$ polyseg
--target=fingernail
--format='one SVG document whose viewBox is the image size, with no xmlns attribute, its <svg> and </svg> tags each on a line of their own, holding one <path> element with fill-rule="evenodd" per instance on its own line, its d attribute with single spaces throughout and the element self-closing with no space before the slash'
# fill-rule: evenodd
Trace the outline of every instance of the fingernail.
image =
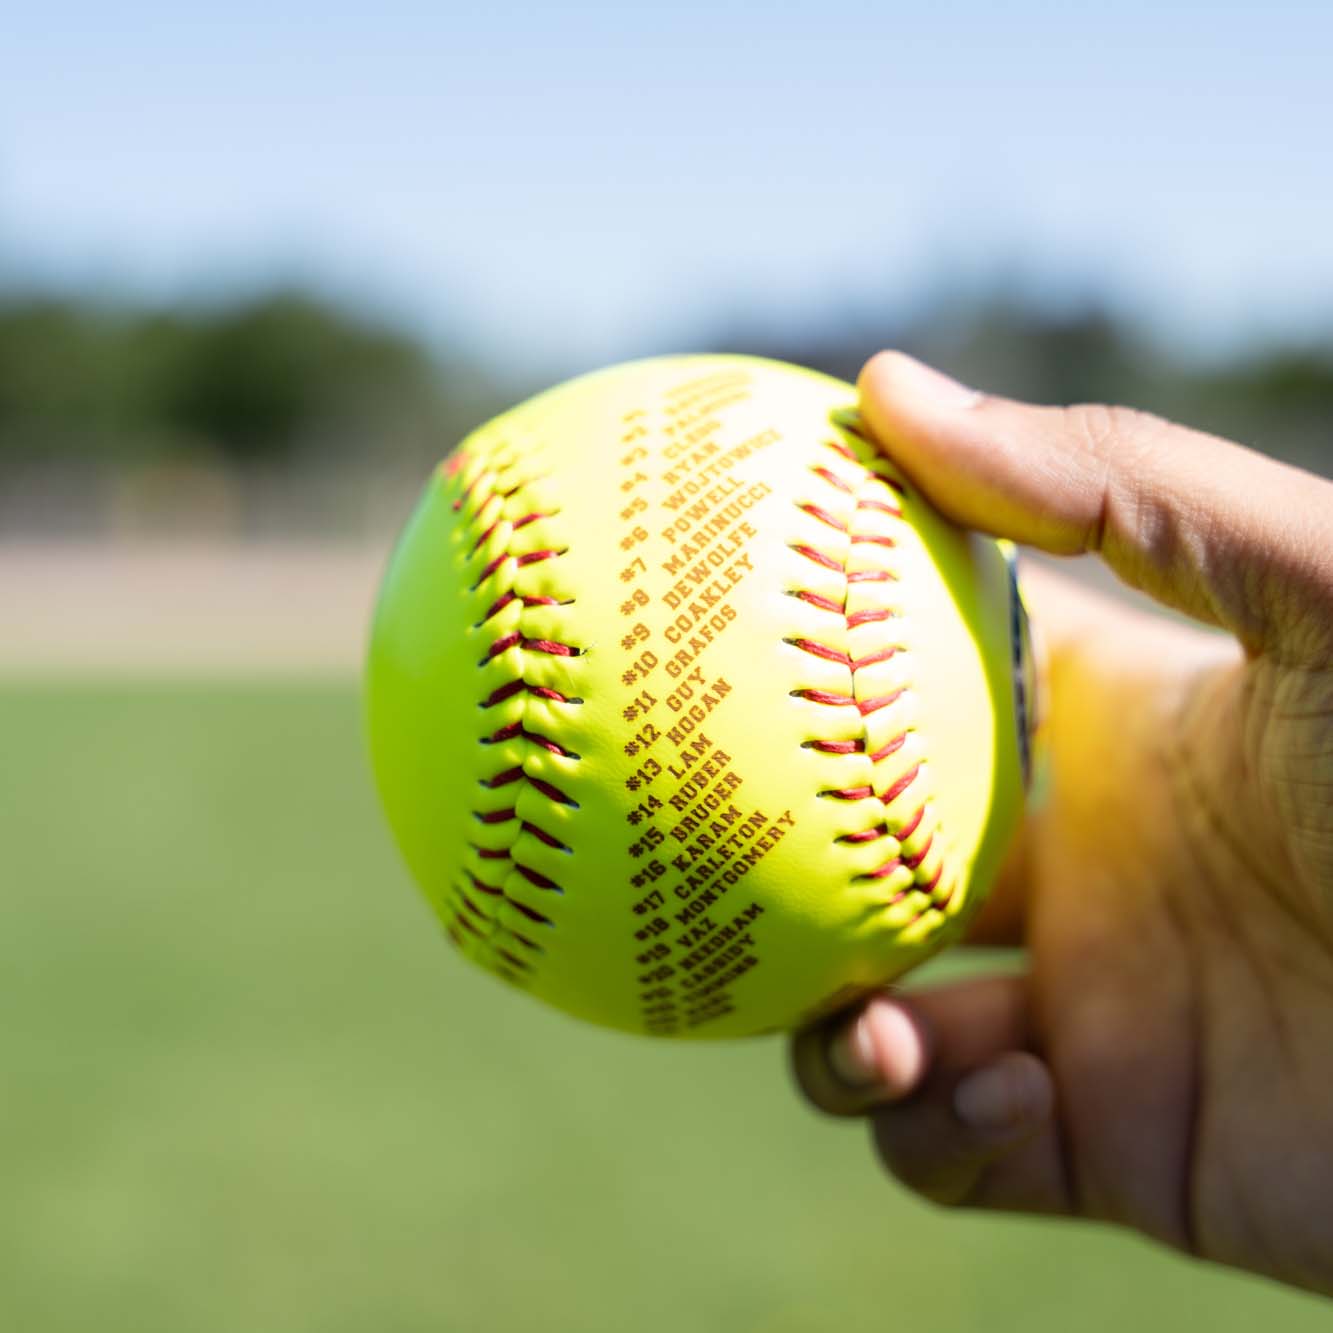
<svg viewBox="0 0 1333 1333">
<path fill-rule="evenodd" d="M 924 405 L 937 411 L 952 412 L 970 409 L 983 399 L 980 393 L 945 374 L 903 353 L 894 353 L 892 358 L 893 392 L 896 396 L 911 396 Z"/>
<path fill-rule="evenodd" d="M 908 1095 L 919 1083 L 924 1074 L 927 1058 L 924 1037 L 912 1017 L 901 1005 L 880 996 L 870 1001 L 857 1017 L 834 1035 L 827 1050 L 830 1069 L 847 1087 L 859 1090 L 873 1089 L 881 1100 L 896 1100 Z"/>
<path fill-rule="evenodd" d="M 873 1040 L 866 1014 L 862 1014 L 834 1034 L 828 1045 L 828 1064 L 835 1076 L 849 1088 L 864 1089 L 874 1086 L 878 1079 Z"/>
<path fill-rule="evenodd" d="M 999 1065 L 990 1065 L 968 1074 L 956 1085 L 953 1095 L 953 1107 L 960 1120 L 974 1129 L 989 1131 L 1018 1128 L 1035 1118 L 1036 1108 L 1025 1081 L 1014 1069 Z"/>
</svg>

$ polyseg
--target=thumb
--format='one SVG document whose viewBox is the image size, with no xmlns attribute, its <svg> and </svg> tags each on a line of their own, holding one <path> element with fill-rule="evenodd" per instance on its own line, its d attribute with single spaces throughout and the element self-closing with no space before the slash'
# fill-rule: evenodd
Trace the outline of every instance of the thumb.
<svg viewBox="0 0 1333 1333">
<path fill-rule="evenodd" d="M 1308 662 L 1328 653 L 1333 604 L 1333 484 L 1238 446 L 1130 409 L 1092 405 L 1041 408 L 978 393 L 900 353 L 883 351 L 869 362 L 860 375 L 861 416 L 873 435 L 943 513 L 962 524 L 1055 554 L 1098 553 L 1125 583 L 1184 613 L 1230 630 L 1250 652 L 1270 651 Z"/>
</svg>

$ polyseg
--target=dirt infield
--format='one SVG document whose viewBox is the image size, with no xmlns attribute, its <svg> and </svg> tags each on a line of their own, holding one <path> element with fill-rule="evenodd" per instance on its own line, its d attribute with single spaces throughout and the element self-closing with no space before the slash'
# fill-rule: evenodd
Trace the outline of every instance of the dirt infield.
<svg viewBox="0 0 1333 1333">
<path fill-rule="evenodd" d="M 278 543 L 61 543 L 0 541 L 0 676 L 28 678 L 94 676 L 234 677 L 287 675 L 349 677 L 359 669 L 373 594 L 387 556 L 387 546 Z"/>
</svg>

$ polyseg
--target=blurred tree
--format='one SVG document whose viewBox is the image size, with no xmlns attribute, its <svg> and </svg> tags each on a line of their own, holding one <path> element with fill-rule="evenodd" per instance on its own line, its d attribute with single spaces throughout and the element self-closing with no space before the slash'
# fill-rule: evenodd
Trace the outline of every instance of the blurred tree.
<svg viewBox="0 0 1333 1333">
<path fill-rule="evenodd" d="M 194 323 L 186 338 L 175 337 L 177 351 L 171 373 L 162 385 L 161 418 L 186 436 L 212 441 L 225 455 L 239 462 L 290 455 L 306 444 L 359 437 L 363 448 L 374 441 L 376 427 L 414 407 L 431 411 L 438 388 L 436 372 L 420 348 L 403 336 L 352 323 L 311 298 L 284 292 Z M 144 329 L 145 341 L 151 343 L 155 331 Z"/>
<path fill-rule="evenodd" d="M 159 311 L 109 310 L 47 297 L 0 303 L 0 460 L 21 461 L 104 458 L 128 461 L 167 456 L 206 456 L 245 465 L 291 458 L 303 452 L 368 454 L 379 451 L 437 456 L 461 432 L 498 405 L 486 377 L 475 371 L 450 375 L 411 337 L 361 320 L 300 292 L 280 292 L 228 307 Z"/>
<path fill-rule="evenodd" d="M 918 355 L 964 381 L 990 391 L 1041 403 L 1107 402 L 1128 404 L 1226 436 L 1327 475 L 1333 475 L 1333 342 L 1292 348 L 1270 347 L 1217 363 L 1202 364 L 1115 317 L 1094 301 L 1059 310 L 1008 292 L 941 297 L 897 318 L 851 318 L 840 324 L 824 320 L 811 335 L 787 327 L 734 325 L 712 344 L 719 350 L 746 352 L 800 363 L 852 380 L 868 355 L 880 347 L 896 347 Z"/>
<path fill-rule="evenodd" d="M 0 309 L 0 448 L 29 452 L 62 449 L 74 438 L 82 438 L 84 448 L 91 448 L 112 431 L 121 379 L 111 353 L 117 338 L 104 319 L 63 301 L 35 300 Z"/>
<path fill-rule="evenodd" d="M 244 469 L 302 459 L 397 463 L 410 470 L 442 455 L 464 433 L 515 395 L 500 388 L 495 372 L 451 358 L 441 365 L 412 337 L 298 291 L 276 291 L 225 306 L 190 306 L 169 310 L 110 309 L 71 298 L 0 296 L 0 466 L 202 458 Z M 1037 402 L 1118 401 L 1141 407 L 1241 440 L 1319 471 L 1333 473 L 1333 343 L 1261 348 L 1225 363 L 1202 365 L 1114 316 L 1095 301 L 1058 309 L 1004 289 L 978 293 L 945 293 L 897 315 L 864 312 L 838 320 L 734 325 L 710 345 L 800 362 L 850 379 L 877 346 L 900 346 L 981 387 Z"/>
</svg>

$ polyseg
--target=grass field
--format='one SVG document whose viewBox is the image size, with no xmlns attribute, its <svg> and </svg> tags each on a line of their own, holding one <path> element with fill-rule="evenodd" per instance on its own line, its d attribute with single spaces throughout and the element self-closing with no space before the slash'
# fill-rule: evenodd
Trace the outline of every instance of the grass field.
<svg viewBox="0 0 1333 1333">
<path fill-rule="evenodd" d="M 920 1333 L 1164 1330 L 1327 1330 L 1329 1306 L 1158 1254 L 1137 1241 L 1098 1230 L 946 1215 L 912 1201 L 876 1175 L 860 1129 L 820 1122 L 790 1094 L 778 1043 L 709 1047 L 654 1045 L 579 1028 L 465 968 L 451 955 L 397 864 L 370 794 L 350 687 L 39 689 L 8 685 L 0 696 L 1 975 L 5 1020 L 0 1119 L 0 1328 L 31 1333 L 65 1329 L 396 1333 L 411 1330 L 727 1333 L 905 1329 Z"/>
</svg>

